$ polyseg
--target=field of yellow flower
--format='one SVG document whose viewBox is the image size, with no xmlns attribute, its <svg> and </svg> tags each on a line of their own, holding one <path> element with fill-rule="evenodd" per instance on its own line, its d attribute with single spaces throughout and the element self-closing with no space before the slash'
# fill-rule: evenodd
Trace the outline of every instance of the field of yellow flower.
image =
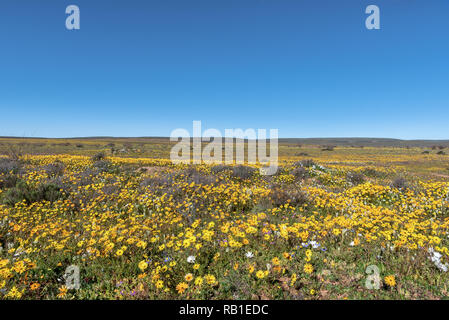
<svg viewBox="0 0 449 320">
<path fill-rule="evenodd" d="M 262 176 L 255 166 L 231 165 L 173 165 L 168 159 L 134 158 L 75 155 L 25 155 L 15 159 L 4 157 L 0 159 L 0 299 L 421 299 L 444 298 L 449 295 L 449 178 L 444 172 L 449 163 L 447 156 L 422 155 L 418 153 L 408 156 L 395 154 L 393 150 L 374 148 L 351 155 L 344 152 L 308 157 L 284 157 L 278 172 L 273 176 Z M 67 287 L 66 269 L 71 266 L 79 267 L 79 288 Z"/>
</svg>

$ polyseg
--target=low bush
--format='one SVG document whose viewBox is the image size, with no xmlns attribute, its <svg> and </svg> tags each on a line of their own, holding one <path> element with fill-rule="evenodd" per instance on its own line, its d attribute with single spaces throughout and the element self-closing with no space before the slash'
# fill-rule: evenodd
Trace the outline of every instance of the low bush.
<svg viewBox="0 0 449 320">
<path fill-rule="evenodd" d="M 96 173 L 109 172 L 111 172 L 113 168 L 113 167 L 110 161 L 106 160 L 99 160 L 93 163 L 94 170 L 95 169 Z"/>
<path fill-rule="evenodd" d="M 65 167 L 63 163 L 59 161 L 57 161 L 55 162 L 45 166 L 44 167 L 43 169 L 45 170 L 49 177 L 51 177 L 62 176 L 64 172 Z"/>
<path fill-rule="evenodd" d="M 295 177 L 297 179 L 302 180 L 308 177 L 308 171 L 303 167 L 299 167 L 297 168 L 296 168 L 291 172 Z"/>
<path fill-rule="evenodd" d="M 229 166 L 225 165 L 216 165 L 212 167 L 211 168 L 211 172 L 214 174 L 220 173 L 224 171 L 231 170 L 233 169 Z"/>
<path fill-rule="evenodd" d="M 102 161 L 106 159 L 106 155 L 104 151 L 97 153 L 91 157 L 91 160 L 94 162 Z"/>
<path fill-rule="evenodd" d="M 295 163 L 294 166 L 297 167 L 302 167 L 307 168 L 312 167 L 316 165 L 314 161 L 310 159 L 304 159 L 306 160 L 301 160 Z"/>
<path fill-rule="evenodd" d="M 348 172 L 346 175 L 346 180 L 353 185 L 357 185 L 362 183 L 365 182 L 366 178 L 365 177 L 362 173 L 352 172 Z"/>
<path fill-rule="evenodd" d="M 297 189 L 292 189 L 294 188 L 287 189 L 283 187 L 276 186 L 270 190 L 270 198 L 272 202 L 273 206 L 277 207 L 282 205 L 289 204 L 296 207 L 301 206 L 309 202 L 308 196 L 303 192 Z"/>
<path fill-rule="evenodd" d="M 18 173 L 22 166 L 22 162 L 21 164 L 20 160 L 15 160 L 7 158 L 0 158 L 0 174 L 3 173 L 3 174 L 14 173 L 14 174 Z"/>
<path fill-rule="evenodd" d="M 391 183 L 391 186 L 394 188 L 401 190 L 409 188 L 409 185 L 406 179 L 402 177 L 397 177 L 399 178 L 395 178 Z"/>
<path fill-rule="evenodd" d="M 253 175 L 255 171 L 257 171 L 258 170 L 252 167 L 241 165 L 239 165 L 232 168 L 232 177 L 237 178 L 244 180 L 250 179 Z"/>
<path fill-rule="evenodd" d="M 19 179 L 19 177 L 18 176 L 14 174 L 8 173 L 8 174 L 1 176 L 0 177 L 0 189 L 4 189 L 11 188 L 15 186 Z"/>
<path fill-rule="evenodd" d="M 54 202 L 65 197 L 65 193 L 61 191 L 61 186 L 53 183 L 45 183 L 40 185 L 36 188 L 32 188 L 23 181 L 19 181 L 16 186 L 7 190 L 3 196 L 3 203 L 7 205 L 14 206 L 16 203 L 24 201 L 28 204 L 35 202 L 46 201 Z"/>
<path fill-rule="evenodd" d="M 386 176 L 387 174 L 377 170 L 373 168 L 366 168 L 361 171 L 362 175 L 363 173 L 366 177 L 377 178 L 381 178 Z"/>
</svg>

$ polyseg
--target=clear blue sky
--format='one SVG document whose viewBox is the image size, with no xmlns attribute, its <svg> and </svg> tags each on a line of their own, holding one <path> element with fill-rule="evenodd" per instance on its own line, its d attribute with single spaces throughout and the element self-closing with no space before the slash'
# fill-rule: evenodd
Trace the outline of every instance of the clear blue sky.
<svg viewBox="0 0 449 320">
<path fill-rule="evenodd" d="M 60 137 L 83 136 L 168 136 L 174 128 L 185 128 L 191 131 L 193 120 L 202 120 L 204 128 L 267 128 L 278 128 L 280 137 L 375 137 L 449 139 L 449 1 L 445 0 L 211 0 L 70 0 L 0 0 L 0 106 L 1 116 L 0 135 Z M 71 4 L 79 5 L 81 12 L 81 30 L 69 31 L 65 29 L 65 7 Z M 379 5 L 381 12 L 381 30 L 366 30 L 365 25 L 365 7 L 371 4 Z"/>
</svg>

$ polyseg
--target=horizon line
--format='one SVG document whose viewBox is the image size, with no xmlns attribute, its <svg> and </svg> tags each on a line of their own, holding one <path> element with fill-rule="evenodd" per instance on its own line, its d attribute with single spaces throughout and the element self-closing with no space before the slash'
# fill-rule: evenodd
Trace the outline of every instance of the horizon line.
<svg viewBox="0 0 449 320">
<path fill-rule="evenodd" d="M 0 136 L 0 139 L 73 139 L 138 139 L 170 139 L 170 136 L 91 136 L 57 137 L 38 137 L 16 136 Z M 418 138 L 408 139 L 384 137 L 360 137 L 352 136 L 354 137 L 342 136 L 343 137 L 335 136 L 330 137 L 278 137 L 278 140 L 288 140 L 299 139 L 308 140 L 331 139 L 362 139 L 385 140 L 410 141 L 432 141 L 449 142 L 449 138 L 445 139 L 422 139 Z M 207 137 L 210 138 L 240 139 L 249 140 L 259 140 L 257 139 L 253 139 L 233 137 Z M 194 137 L 176 137 L 179 138 L 203 138 L 202 137 Z M 266 140 L 272 140 L 267 138 Z"/>
</svg>

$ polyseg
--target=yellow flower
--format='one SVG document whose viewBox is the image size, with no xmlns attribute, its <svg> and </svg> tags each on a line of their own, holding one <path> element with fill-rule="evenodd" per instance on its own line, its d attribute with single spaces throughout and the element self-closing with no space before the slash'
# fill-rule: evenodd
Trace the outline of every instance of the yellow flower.
<svg viewBox="0 0 449 320">
<path fill-rule="evenodd" d="M 282 268 L 281 270 L 281 266 L 277 265 L 275 266 L 274 266 L 272 270 L 277 273 L 281 272 Z"/>
<path fill-rule="evenodd" d="M 185 275 L 185 280 L 188 282 L 192 281 L 193 277 L 192 273 L 189 273 Z"/>
<path fill-rule="evenodd" d="M 385 283 L 390 287 L 394 287 L 396 285 L 395 276 L 393 275 L 389 275 L 384 278 Z"/>
<path fill-rule="evenodd" d="M 290 286 L 294 286 L 296 282 L 297 278 L 297 277 L 296 273 L 294 273 L 291 278 L 290 285 Z"/>
<path fill-rule="evenodd" d="M 305 255 L 307 256 L 305 257 L 311 258 L 312 256 L 312 250 L 308 249 L 307 248 Z"/>
<path fill-rule="evenodd" d="M 216 279 L 214 275 L 208 274 L 204 277 L 204 278 L 206 282 L 210 285 L 212 285 L 216 284 Z"/>
<path fill-rule="evenodd" d="M 308 263 L 304 265 L 304 272 L 308 273 L 306 274 L 311 274 L 313 271 L 314 270 L 312 265 Z"/>
<path fill-rule="evenodd" d="M 118 256 L 122 256 L 123 254 L 123 250 L 120 249 L 116 251 L 116 255 Z"/>
<path fill-rule="evenodd" d="M 12 286 L 14 287 L 4 296 L 8 298 L 19 299 L 22 297 L 23 293 L 24 290 L 21 291 L 16 288 L 16 286 Z"/>
<path fill-rule="evenodd" d="M 197 263 L 195 264 L 194 264 L 193 268 L 194 270 L 198 270 L 200 266 L 201 265 Z"/>
<path fill-rule="evenodd" d="M 66 296 L 68 289 L 66 286 L 63 286 L 58 289 L 59 290 L 59 294 L 56 296 L 59 298 L 64 298 Z"/>
<path fill-rule="evenodd" d="M 201 277 L 197 277 L 195 280 L 195 285 L 200 286 L 201 286 L 203 282 L 203 278 Z"/>
<path fill-rule="evenodd" d="M 2 268 L 6 266 L 9 262 L 9 260 L 7 259 L 4 259 L 0 260 L 0 268 Z"/>
<path fill-rule="evenodd" d="M 265 272 L 261 270 L 258 270 L 256 273 L 256 277 L 260 279 L 264 278 L 265 276 Z"/>
<path fill-rule="evenodd" d="M 182 283 L 179 283 L 176 287 L 177 292 L 180 294 L 184 293 L 187 288 L 188 288 L 188 284 L 184 282 L 180 282 Z"/>
<path fill-rule="evenodd" d="M 40 286 L 40 284 L 38 283 L 34 283 L 30 285 L 30 289 L 33 291 L 38 289 Z"/>
<path fill-rule="evenodd" d="M 162 280 L 158 280 L 156 283 L 156 288 L 159 289 L 163 288 L 164 284 Z"/>
<path fill-rule="evenodd" d="M 144 241 L 140 241 L 137 243 L 137 247 L 145 249 L 147 245 L 148 244 Z"/>
<path fill-rule="evenodd" d="M 15 263 L 14 267 L 14 271 L 20 274 L 24 273 L 26 271 L 26 267 L 23 261 L 19 261 Z"/>
<path fill-rule="evenodd" d="M 142 272 L 146 270 L 148 266 L 148 263 L 145 261 L 143 260 L 139 262 L 138 267 Z"/>
</svg>

